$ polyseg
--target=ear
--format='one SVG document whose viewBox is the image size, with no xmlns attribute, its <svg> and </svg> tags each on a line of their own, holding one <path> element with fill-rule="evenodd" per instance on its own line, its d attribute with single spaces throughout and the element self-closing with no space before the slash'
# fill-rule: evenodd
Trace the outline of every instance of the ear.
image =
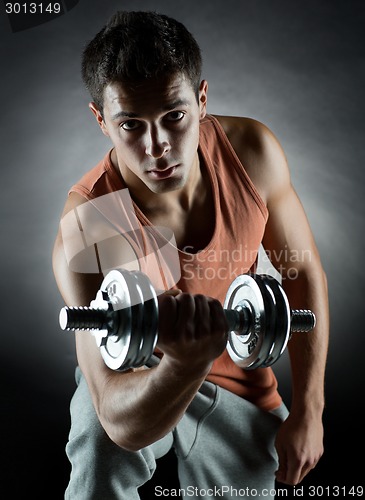
<svg viewBox="0 0 365 500">
<path fill-rule="evenodd" d="M 105 136 L 109 137 L 109 135 L 103 116 L 94 102 L 90 102 L 89 105 L 89 109 L 91 110 L 95 117 L 97 122 Z"/>
<path fill-rule="evenodd" d="M 207 101 L 208 83 L 206 80 L 202 80 L 199 87 L 199 101 L 200 115 L 200 119 L 204 118 L 206 116 L 207 110 Z"/>
</svg>

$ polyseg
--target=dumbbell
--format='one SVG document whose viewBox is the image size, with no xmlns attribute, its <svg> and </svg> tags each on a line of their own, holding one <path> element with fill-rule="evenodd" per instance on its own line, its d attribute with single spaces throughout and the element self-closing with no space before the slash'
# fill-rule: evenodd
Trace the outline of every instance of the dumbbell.
<svg viewBox="0 0 365 500">
<path fill-rule="evenodd" d="M 121 371 L 146 365 L 154 352 L 158 338 L 158 307 L 157 294 L 148 277 L 140 271 L 112 270 L 105 277 L 94 299 L 88 307 L 63 307 L 60 312 L 59 321 L 62 330 L 87 330 L 93 334 L 106 365 L 111 369 Z M 270 366 L 278 360 L 284 351 L 292 332 L 308 332 L 314 328 L 316 319 L 314 313 L 308 310 L 291 310 L 285 292 L 277 280 L 268 275 L 243 274 L 234 279 L 227 292 L 223 307 L 228 325 L 228 336 L 227 349 L 234 362 L 245 369 L 251 369 Z"/>
</svg>

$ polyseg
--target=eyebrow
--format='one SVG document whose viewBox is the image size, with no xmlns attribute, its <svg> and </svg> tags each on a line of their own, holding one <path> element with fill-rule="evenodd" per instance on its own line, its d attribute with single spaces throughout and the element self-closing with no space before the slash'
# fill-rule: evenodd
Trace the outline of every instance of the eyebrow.
<svg viewBox="0 0 365 500">
<path fill-rule="evenodd" d="M 175 101 L 167 104 L 166 105 L 161 107 L 162 112 L 163 111 L 169 111 L 175 109 L 176 107 L 183 106 L 189 106 L 189 102 L 185 100 L 181 99 L 179 99 Z M 126 117 L 127 118 L 140 118 L 138 117 L 142 116 L 132 112 L 129 112 L 121 110 L 111 116 L 112 121 L 113 120 L 117 120 L 117 119 Z"/>
<path fill-rule="evenodd" d="M 134 113 L 130 112 L 122 111 L 120 111 L 111 116 L 112 120 L 115 120 L 121 118 L 121 117 L 136 118 L 138 117 L 138 115 Z"/>
</svg>

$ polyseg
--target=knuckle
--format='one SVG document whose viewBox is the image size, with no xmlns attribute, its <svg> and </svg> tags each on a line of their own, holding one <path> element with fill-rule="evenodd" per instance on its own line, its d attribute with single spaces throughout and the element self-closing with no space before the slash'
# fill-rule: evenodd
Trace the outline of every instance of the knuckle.
<svg viewBox="0 0 365 500">
<path fill-rule="evenodd" d="M 183 293 L 179 295 L 174 299 L 179 303 L 180 306 L 184 307 L 188 307 L 193 305 L 194 301 L 192 295 L 187 293 Z"/>
<path fill-rule="evenodd" d="M 194 297 L 196 298 L 194 299 L 200 302 L 205 302 L 207 301 L 207 297 L 202 294 L 196 294 Z"/>
</svg>

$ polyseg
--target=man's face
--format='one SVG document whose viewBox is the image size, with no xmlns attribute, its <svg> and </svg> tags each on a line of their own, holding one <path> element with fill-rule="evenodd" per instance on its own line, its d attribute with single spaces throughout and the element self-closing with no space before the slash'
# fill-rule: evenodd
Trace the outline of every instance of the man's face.
<svg viewBox="0 0 365 500">
<path fill-rule="evenodd" d="M 142 191 L 146 188 L 155 193 L 163 193 L 179 189 L 185 185 L 192 167 L 197 161 L 197 152 L 199 137 L 199 120 L 205 116 L 207 85 L 205 81 L 201 83 L 199 93 L 199 103 L 188 80 L 179 74 L 168 80 L 162 80 L 146 83 L 132 90 L 118 81 L 107 85 L 104 94 L 104 118 L 97 118 L 104 134 L 110 137 L 115 149 L 119 169 L 128 186 Z"/>
</svg>

